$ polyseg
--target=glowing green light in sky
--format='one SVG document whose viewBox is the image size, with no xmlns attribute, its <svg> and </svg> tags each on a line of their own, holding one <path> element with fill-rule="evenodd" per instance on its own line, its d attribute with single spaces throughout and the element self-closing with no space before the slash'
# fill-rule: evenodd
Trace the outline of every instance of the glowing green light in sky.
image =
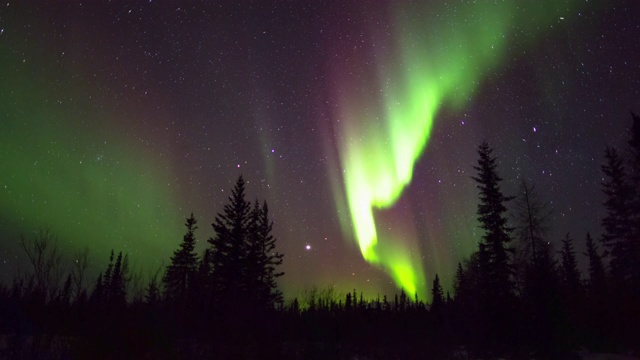
<svg viewBox="0 0 640 360">
<path fill-rule="evenodd" d="M 344 184 L 355 236 L 362 254 L 366 260 L 387 270 L 397 284 L 409 293 L 425 294 L 423 270 L 419 254 L 415 253 L 417 239 L 380 239 L 373 210 L 389 208 L 395 203 L 411 180 L 414 166 L 427 146 L 435 117 L 444 104 L 456 109 L 464 105 L 487 73 L 496 69 L 506 58 L 506 53 L 515 58 L 541 34 L 558 26 L 575 13 L 566 2 L 561 7 L 558 1 L 517 1 L 495 2 L 480 1 L 449 6 L 436 12 L 414 6 L 397 9 L 395 28 L 398 54 L 390 54 L 388 58 L 375 57 L 378 67 L 376 80 L 380 88 L 380 98 L 369 100 L 370 93 L 360 94 L 347 86 L 341 107 L 342 130 L 339 147 L 340 157 L 344 170 Z M 369 87 L 359 83 L 360 89 Z"/>
<path fill-rule="evenodd" d="M 157 266 L 176 245 L 181 237 L 179 203 L 171 185 L 172 180 L 169 166 L 163 166 L 159 159 L 132 138 L 119 132 L 118 116 L 110 110 L 96 108 L 80 87 L 58 85 L 44 72 L 39 76 L 32 76 L 33 68 L 38 69 L 38 64 L 24 63 L 23 68 L 3 73 L 3 80 L 13 87 L 8 91 L 1 91 L 0 108 L 3 117 L 0 123 L 0 226 L 5 245 L 17 244 L 18 230 L 29 236 L 37 228 L 49 227 L 59 240 L 59 244 L 65 253 L 84 247 L 89 247 L 93 258 L 102 264 L 111 249 L 133 254 L 142 266 Z M 11 60 L 8 56 L 0 59 L 3 70 L 10 68 Z"/>
</svg>

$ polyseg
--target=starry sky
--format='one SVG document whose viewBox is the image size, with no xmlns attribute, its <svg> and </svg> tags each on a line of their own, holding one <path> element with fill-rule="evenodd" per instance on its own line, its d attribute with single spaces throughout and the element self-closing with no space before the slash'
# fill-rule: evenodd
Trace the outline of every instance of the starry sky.
<svg viewBox="0 0 640 360">
<path fill-rule="evenodd" d="M 85 2 L 33 0 L 0 3 L 0 277 L 8 282 L 25 260 L 18 247 L 19 236 L 49 226 L 71 262 L 73 251 L 88 246 L 94 268 L 103 267 L 111 248 L 131 254 L 132 267 L 148 272 L 167 261 L 184 234 L 184 219 L 193 211 L 199 223 L 199 251 L 205 248 L 215 214 L 221 211 L 239 174 L 247 181 L 248 198 L 268 201 L 280 250 L 285 256 L 280 287 L 291 297 L 312 286 L 364 291 L 367 296 L 393 293 L 400 287 L 425 295 L 436 271 L 448 290 L 456 264 L 474 251 L 481 236 L 476 219 L 477 193 L 473 180 L 477 146 L 486 139 L 496 150 L 505 193 L 514 195 L 521 178 L 531 180 L 553 208 L 551 242 L 556 244 L 569 231 L 581 252 L 584 233 L 601 234 L 601 166 L 605 144 L 622 146 L 631 123 L 629 110 L 640 111 L 640 5 L 635 1 L 374 1 L 123 1 Z"/>
</svg>

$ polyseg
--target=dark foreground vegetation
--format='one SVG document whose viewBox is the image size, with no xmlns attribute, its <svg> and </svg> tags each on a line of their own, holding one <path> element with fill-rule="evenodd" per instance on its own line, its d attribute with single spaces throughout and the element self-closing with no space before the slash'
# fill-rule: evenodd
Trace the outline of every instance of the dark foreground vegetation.
<svg viewBox="0 0 640 360">
<path fill-rule="evenodd" d="M 335 294 L 331 288 L 310 290 L 303 298 L 285 302 L 276 284 L 283 255 L 277 252 L 267 205 L 245 201 L 244 180 L 239 177 L 228 203 L 212 223 L 215 234 L 202 256 L 194 252 L 196 220 L 193 214 L 186 220 L 186 233 L 166 269 L 161 269 L 144 281 L 130 273 L 127 254 L 112 253 L 107 266 L 95 281 L 87 280 L 87 250 L 74 254 L 68 272 L 51 233 L 43 230 L 31 238 L 21 238 L 21 245 L 29 259 L 30 271 L 17 276 L 12 284 L 0 285 L 0 358 L 13 359 L 416 359 L 445 358 L 577 358 L 579 351 L 637 354 L 640 350 L 640 118 L 634 115 L 627 148 L 619 150 L 607 146 L 602 168 L 605 215 L 602 220 L 603 234 L 594 239 L 590 234 L 579 235 L 586 248 L 585 254 L 575 254 L 573 236 L 566 234 L 559 249 L 553 249 L 547 236 L 550 210 L 533 185 L 523 182 L 515 198 L 502 194 L 495 156 L 486 142 L 479 146 L 475 180 L 479 193 L 478 220 L 484 233 L 477 250 L 466 262 L 457 265 L 453 293 L 444 293 L 437 274 L 433 279 L 429 303 L 402 291 L 391 298 L 365 299 L 362 293 Z M 588 273 L 583 276 L 578 269 L 579 255 L 588 262 Z"/>
</svg>

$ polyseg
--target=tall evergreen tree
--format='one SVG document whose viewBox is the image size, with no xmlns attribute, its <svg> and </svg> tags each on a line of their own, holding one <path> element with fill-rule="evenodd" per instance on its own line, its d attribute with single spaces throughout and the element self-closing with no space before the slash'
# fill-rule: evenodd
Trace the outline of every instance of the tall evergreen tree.
<svg viewBox="0 0 640 360">
<path fill-rule="evenodd" d="M 276 271 L 276 267 L 282 263 L 283 255 L 274 250 L 276 240 L 271 233 L 273 225 L 269 218 L 268 208 L 266 202 L 261 207 L 257 202 L 253 208 L 245 199 L 245 183 L 240 175 L 229 199 L 229 204 L 225 205 L 222 212 L 217 215 L 213 224 L 216 236 L 208 240 L 212 246 L 210 251 L 212 276 L 214 293 L 229 305 L 238 306 L 240 301 L 248 302 L 259 307 L 270 307 L 282 301 L 282 294 L 277 288 L 276 279 L 284 273 Z"/>
<path fill-rule="evenodd" d="M 478 171 L 478 175 L 473 177 L 480 192 L 480 200 L 477 213 L 481 228 L 485 231 L 482 240 L 486 253 L 486 270 L 484 278 L 487 282 L 485 285 L 491 296 L 507 297 L 512 288 L 510 276 L 512 272 L 509 256 L 512 249 L 508 246 L 512 239 L 510 234 L 512 230 L 507 223 L 506 210 L 506 203 L 514 198 L 503 194 L 500 188 L 500 183 L 503 179 L 498 175 L 497 170 L 496 158 L 492 155 L 493 149 L 489 147 L 488 143 L 484 142 L 478 147 L 479 160 L 474 169 Z"/>
<path fill-rule="evenodd" d="M 157 277 L 153 276 L 149 279 L 148 285 L 147 283 L 146 291 L 145 300 L 147 304 L 151 305 L 155 305 L 160 299 L 160 290 L 158 286 L 158 281 Z"/>
<path fill-rule="evenodd" d="M 258 304 L 269 307 L 282 302 L 282 294 L 277 287 L 276 279 L 285 273 L 276 271 L 276 266 L 281 265 L 283 261 L 283 254 L 278 253 L 275 249 L 276 245 L 276 240 L 272 233 L 273 224 L 269 218 L 269 214 L 268 207 L 266 202 L 261 206 L 256 202 L 252 212 L 251 233 L 248 237 L 247 252 L 247 268 L 248 277 L 247 281 L 253 285 L 248 288 L 254 293 L 254 297 Z"/>
<path fill-rule="evenodd" d="M 225 297 L 228 302 L 239 301 L 241 293 L 246 287 L 244 280 L 246 270 L 243 266 L 247 250 L 246 239 L 249 233 L 251 217 L 250 218 L 251 207 L 245 198 L 245 180 L 240 175 L 229 199 L 229 203 L 224 206 L 222 213 L 218 213 L 212 225 L 216 235 L 207 241 L 212 245 L 211 250 L 213 277 L 213 288 L 214 292 Z"/>
<path fill-rule="evenodd" d="M 128 264 L 128 257 L 123 255 L 120 251 L 114 263 L 114 252 L 112 249 L 110 256 L 109 264 L 104 274 L 100 273 L 93 292 L 91 298 L 94 303 L 103 304 L 112 307 L 120 307 L 126 305 L 126 292 Z"/>
<path fill-rule="evenodd" d="M 460 262 L 458 262 L 456 273 L 454 281 L 454 295 L 456 300 L 464 298 L 468 289 L 468 283 L 465 272 Z"/>
<path fill-rule="evenodd" d="M 585 328 L 588 338 L 587 342 L 596 347 L 602 347 L 606 340 L 615 331 L 611 327 L 612 322 L 611 319 L 612 312 L 610 307 L 613 303 L 608 293 L 609 287 L 607 282 L 607 278 L 601 255 L 596 244 L 588 232 L 585 238 L 585 246 L 586 250 L 584 254 L 588 260 L 588 281 L 586 285 L 587 295 L 587 308 L 588 314 Z M 619 302 L 616 306 L 620 306 Z"/>
<path fill-rule="evenodd" d="M 570 291 L 574 292 L 578 290 L 581 284 L 580 275 L 578 268 L 573 245 L 573 241 L 568 232 L 562 241 L 561 260 L 561 272 L 563 285 Z"/>
<path fill-rule="evenodd" d="M 163 280 L 166 299 L 171 302 L 183 302 L 188 301 L 189 289 L 195 279 L 198 263 L 197 255 L 195 252 L 196 239 L 194 233 L 197 228 L 197 222 L 192 212 L 190 217 L 186 219 L 186 223 L 187 231 L 179 248 L 174 251 L 174 255 L 171 258 L 171 263 L 167 268 Z"/>
<path fill-rule="evenodd" d="M 628 143 L 630 150 L 629 169 L 630 167 L 630 181 L 632 189 L 636 189 L 634 194 L 634 198 L 632 202 L 632 231 L 626 247 L 629 253 L 628 258 L 630 275 L 631 287 L 636 296 L 640 297 L 640 189 L 640 160 L 640 117 L 631 111 L 632 121 L 632 126 L 630 130 L 630 139 Z"/>
<path fill-rule="evenodd" d="M 511 277 L 513 272 L 509 254 L 514 251 L 508 246 L 512 239 L 510 234 L 512 230 L 507 223 L 506 210 L 506 203 L 514 198 L 503 195 L 500 185 L 502 179 L 497 172 L 496 158 L 492 155 L 493 149 L 489 147 L 488 143 L 484 142 L 478 148 L 479 160 L 474 168 L 478 173 L 473 179 L 477 183 L 476 187 L 479 189 L 478 220 L 484 232 L 478 251 L 479 279 L 480 315 L 485 328 L 479 331 L 486 333 L 487 341 L 480 345 L 486 352 L 510 346 L 509 339 L 514 325 L 513 321 L 514 301 Z"/>
<path fill-rule="evenodd" d="M 432 301 L 431 310 L 436 312 L 441 310 L 444 303 L 444 295 L 442 286 L 441 286 L 439 277 L 437 273 L 436 273 L 434 278 L 432 287 L 431 291 L 432 295 Z"/>
<path fill-rule="evenodd" d="M 633 224 L 632 217 L 635 192 L 628 180 L 626 170 L 622 159 L 615 148 L 607 147 L 605 153 L 606 164 L 601 167 L 606 178 L 602 184 L 605 197 L 606 214 L 602 221 L 604 232 L 601 239 L 610 257 L 610 265 L 612 276 L 618 284 L 624 284 L 631 276 L 633 265 L 634 246 L 636 242 L 633 235 Z"/>
<path fill-rule="evenodd" d="M 600 291 L 605 286 L 606 278 L 605 272 L 601 256 L 598 252 L 597 246 L 594 242 L 593 239 L 588 232 L 585 239 L 585 244 L 586 252 L 584 253 L 587 257 L 589 262 L 588 268 L 589 280 L 589 284 L 590 292 Z"/>
<path fill-rule="evenodd" d="M 108 287 L 109 298 L 108 301 L 113 305 L 122 305 L 126 304 L 126 278 L 127 258 L 123 256 L 122 252 L 119 252 L 118 256 L 115 263 Z"/>
</svg>

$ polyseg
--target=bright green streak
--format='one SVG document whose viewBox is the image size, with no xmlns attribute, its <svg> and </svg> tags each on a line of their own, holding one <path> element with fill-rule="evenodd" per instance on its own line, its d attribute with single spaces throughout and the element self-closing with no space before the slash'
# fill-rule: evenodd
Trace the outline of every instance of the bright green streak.
<svg viewBox="0 0 640 360">
<path fill-rule="evenodd" d="M 387 269 L 397 285 L 411 294 L 417 291 L 422 296 L 425 292 L 422 266 L 415 248 L 406 247 L 407 239 L 399 242 L 379 240 L 373 210 L 392 207 L 411 180 L 414 166 L 424 151 L 429 140 L 435 117 L 444 104 L 457 109 L 464 105 L 487 73 L 497 68 L 505 59 L 507 53 L 520 52 L 545 30 L 562 25 L 562 17 L 572 16 L 577 12 L 559 8 L 557 1 L 517 1 L 499 2 L 479 1 L 474 4 L 452 5 L 435 13 L 414 7 L 399 9 L 395 29 L 401 29 L 397 38 L 400 53 L 395 58 L 375 60 L 381 65 L 378 74 L 378 83 L 386 85 L 381 89 L 383 109 L 374 119 L 368 110 L 361 111 L 350 109 L 341 115 L 348 120 L 340 146 L 340 155 L 345 171 L 344 176 L 346 195 L 355 235 L 364 259 Z"/>
</svg>

